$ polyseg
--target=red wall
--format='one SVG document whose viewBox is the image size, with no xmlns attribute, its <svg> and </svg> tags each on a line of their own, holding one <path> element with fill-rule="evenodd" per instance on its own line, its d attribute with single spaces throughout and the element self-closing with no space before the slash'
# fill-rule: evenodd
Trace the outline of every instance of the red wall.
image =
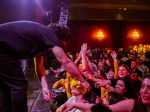
<svg viewBox="0 0 150 112">
<path fill-rule="evenodd" d="M 150 44 L 150 22 L 127 22 L 124 26 L 123 42 L 123 46 L 126 48 L 131 45 L 147 44 Z M 129 31 L 133 30 L 135 29 L 139 32 L 140 36 L 138 40 L 131 39 L 127 37 Z"/>
<path fill-rule="evenodd" d="M 91 48 L 97 48 L 95 47 L 103 48 L 107 48 L 109 47 L 116 50 L 121 47 L 128 48 L 129 45 L 140 44 L 150 44 L 150 33 L 149 35 L 150 29 L 150 22 L 135 22 L 117 21 L 70 21 L 69 24 L 69 26 L 71 30 L 72 38 L 69 45 L 68 50 L 71 51 L 75 52 L 79 52 L 80 48 L 81 45 L 86 42 L 89 46 Z M 130 28 L 137 28 L 141 33 L 142 31 L 142 37 L 137 41 L 132 40 L 126 37 Z M 104 30 L 106 37 L 107 38 L 101 41 L 92 38 L 92 34 L 95 29 L 96 29 L 100 28 Z"/>
</svg>

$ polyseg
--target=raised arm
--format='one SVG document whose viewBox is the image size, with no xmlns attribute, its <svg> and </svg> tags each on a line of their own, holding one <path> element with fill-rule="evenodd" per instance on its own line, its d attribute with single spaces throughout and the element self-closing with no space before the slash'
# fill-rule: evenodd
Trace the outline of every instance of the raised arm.
<svg viewBox="0 0 150 112">
<path fill-rule="evenodd" d="M 114 50 L 111 54 L 112 57 L 114 61 L 114 70 L 115 74 L 114 78 L 116 79 L 118 76 L 118 70 L 119 66 L 118 68 L 119 64 L 118 66 L 117 54 Z"/>
<path fill-rule="evenodd" d="M 76 108 L 82 111 L 83 112 L 91 112 L 91 107 L 95 104 L 85 103 L 71 103 L 73 104 L 68 104 L 64 105 L 62 109 L 60 109 L 62 110 L 58 112 L 68 112 L 74 108 Z"/>
<path fill-rule="evenodd" d="M 106 106 L 100 103 L 98 104 L 82 103 L 76 103 L 68 104 L 63 107 L 60 112 L 69 112 L 67 111 L 74 109 L 72 108 L 76 108 L 84 112 L 132 112 L 134 105 L 134 99 L 126 99 L 128 100 L 124 100 L 119 102 L 115 104 Z"/>
<path fill-rule="evenodd" d="M 114 112 L 131 112 L 134 106 L 134 99 L 126 99 L 128 100 L 124 100 L 112 105 L 107 106 Z"/>
<path fill-rule="evenodd" d="M 87 79 L 92 80 L 93 80 L 94 77 L 91 69 L 89 65 L 89 64 L 86 54 L 87 56 L 87 44 L 86 43 L 82 45 L 81 47 L 81 51 L 82 53 L 81 52 L 82 60 L 82 67 L 84 72 L 84 76 L 85 75 Z"/>
<path fill-rule="evenodd" d="M 54 46 L 52 49 L 53 52 L 55 56 L 60 63 L 63 67 L 64 69 L 70 73 L 72 77 L 76 77 L 75 78 L 85 84 L 83 85 L 87 88 L 89 88 L 89 84 L 85 81 L 81 74 L 74 63 L 70 60 L 64 52 L 63 49 L 57 46 Z"/>
</svg>

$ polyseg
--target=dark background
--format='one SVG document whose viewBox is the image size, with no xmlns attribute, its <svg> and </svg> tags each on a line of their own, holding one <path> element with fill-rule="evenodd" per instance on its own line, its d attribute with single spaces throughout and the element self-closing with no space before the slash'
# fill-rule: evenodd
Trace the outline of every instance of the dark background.
<svg viewBox="0 0 150 112">
<path fill-rule="evenodd" d="M 127 48 L 131 45 L 146 44 L 150 44 L 150 33 L 149 35 L 150 27 L 150 0 L 69 0 L 69 17 L 68 26 L 71 28 L 72 38 L 67 49 L 69 51 L 78 52 L 82 43 L 87 42 L 90 47 L 93 48 L 98 47 L 103 48 L 110 47 L 116 50 L 121 47 Z M 46 25 L 53 22 L 58 22 L 60 14 L 60 0 L 1 0 L 0 5 L 0 23 L 2 23 L 19 20 L 27 20 L 36 21 Z M 107 33 L 107 38 L 101 41 L 92 38 L 92 33 L 94 30 L 99 28 L 103 29 Z M 136 41 L 128 38 L 127 36 L 128 32 L 131 28 L 139 30 L 142 34 L 139 40 Z"/>
</svg>

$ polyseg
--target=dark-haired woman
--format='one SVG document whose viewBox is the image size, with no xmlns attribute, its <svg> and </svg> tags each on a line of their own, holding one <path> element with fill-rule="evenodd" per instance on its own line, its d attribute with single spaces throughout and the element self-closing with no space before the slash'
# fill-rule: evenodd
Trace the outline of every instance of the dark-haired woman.
<svg viewBox="0 0 150 112">
<path fill-rule="evenodd" d="M 138 100 L 130 99 L 124 100 L 112 105 L 108 105 L 106 108 L 104 105 L 100 104 L 92 104 L 86 103 L 88 104 L 82 103 L 75 103 L 70 105 L 66 105 L 66 106 L 62 112 L 66 112 L 71 109 L 73 108 L 77 108 L 85 112 L 104 112 L 104 109 L 109 112 L 137 112 L 150 112 L 150 76 L 143 78 L 142 85 L 140 91 L 140 96 Z"/>
</svg>

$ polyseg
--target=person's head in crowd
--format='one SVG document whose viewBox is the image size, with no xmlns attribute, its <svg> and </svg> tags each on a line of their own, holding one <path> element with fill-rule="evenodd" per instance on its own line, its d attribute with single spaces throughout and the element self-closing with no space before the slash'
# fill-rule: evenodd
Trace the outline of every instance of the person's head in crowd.
<svg viewBox="0 0 150 112">
<path fill-rule="evenodd" d="M 145 77 L 144 77 L 141 87 L 140 92 L 140 96 L 142 100 L 143 104 L 150 105 L 150 75 L 149 75 Z"/>
<path fill-rule="evenodd" d="M 96 96 L 93 96 L 94 94 L 93 90 L 89 87 L 87 91 L 87 87 L 86 90 L 80 81 L 78 81 L 78 82 L 73 84 L 71 88 L 72 88 L 71 91 L 72 95 L 75 96 L 83 96 L 83 98 L 89 102 L 93 103 L 94 101 L 94 97 Z"/>
<path fill-rule="evenodd" d="M 135 54 L 131 54 L 133 53 L 129 54 L 129 58 L 131 59 L 135 58 Z"/>
<path fill-rule="evenodd" d="M 109 68 L 113 68 L 114 66 L 114 62 L 112 58 L 106 58 L 106 64 L 107 64 Z"/>
<path fill-rule="evenodd" d="M 106 58 L 109 57 L 111 57 L 112 49 L 110 48 L 106 48 L 105 50 Z"/>
<path fill-rule="evenodd" d="M 79 65 L 78 63 L 78 68 L 81 73 L 83 72 L 83 68 L 81 62 Z"/>
<path fill-rule="evenodd" d="M 125 83 L 122 79 L 118 79 L 118 81 L 116 83 L 115 87 L 115 91 L 116 91 L 121 94 L 124 94 L 126 92 L 126 88 Z"/>
<path fill-rule="evenodd" d="M 139 58 L 137 60 L 138 65 L 143 65 L 144 63 L 143 59 Z"/>
<path fill-rule="evenodd" d="M 129 76 L 130 72 L 129 67 L 127 65 L 123 64 L 119 66 L 118 76 L 121 78 L 124 77 Z"/>
<path fill-rule="evenodd" d="M 114 104 L 125 99 L 125 97 L 121 94 L 115 91 L 111 91 L 109 92 L 108 93 L 108 97 L 109 105 Z"/>
<path fill-rule="evenodd" d="M 104 66 L 104 64 L 100 59 L 98 62 L 98 68 L 99 70 L 103 70 Z"/>
<path fill-rule="evenodd" d="M 108 69 L 106 72 L 106 77 L 109 81 L 110 80 L 114 78 L 114 70 L 112 69 Z"/>
<path fill-rule="evenodd" d="M 73 85 L 72 86 L 71 93 L 76 96 L 79 95 L 85 94 L 86 92 L 86 90 L 80 81 L 79 81 Z"/>
<path fill-rule="evenodd" d="M 136 69 L 138 65 L 137 60 L 136 59 L 132 59 L 131 61 L 130 68 L 132 69 Z"/>
<path fill-rule="evenodd" d="M 131 79 L 135 81 L 138 80 L 138 76 L 139 78 L 138 73 L 135 72 L 137 71 L 133 72 L 132 72 L 130 76 L 131 76 Z"/>
<path fill-rule="evenodd" d="M 138 74 L 138 75 L 141 79 L 143 76 L 142 71 L 138 69 L 138 64 L 136 59 L 132 59 L 131 62 L 130 66 L 131 70 L 131 74 L 133 72 Z"/>
<path fill-rule="evenodd" d="M 131 49 L 129 52 L 129 58 L 132 59 L 136 58 L 137 54 L 136 51 Z"/>
<path fill-rule="evenodd" d="M 115 91 L 124 96 L 124 97 L 131 98 L 132 96 L 132 91 L 130 79 L 126 77 L 122 78 L 118 78 L 118 79 L 115 86 Z"/>
<path fill-rule="evenodd" d="M 102 61 L 105 65 L 106 63 L 106 58 L 108 57 L 104 57 L 103 59 L 102 57 Z"/>
</svg>

